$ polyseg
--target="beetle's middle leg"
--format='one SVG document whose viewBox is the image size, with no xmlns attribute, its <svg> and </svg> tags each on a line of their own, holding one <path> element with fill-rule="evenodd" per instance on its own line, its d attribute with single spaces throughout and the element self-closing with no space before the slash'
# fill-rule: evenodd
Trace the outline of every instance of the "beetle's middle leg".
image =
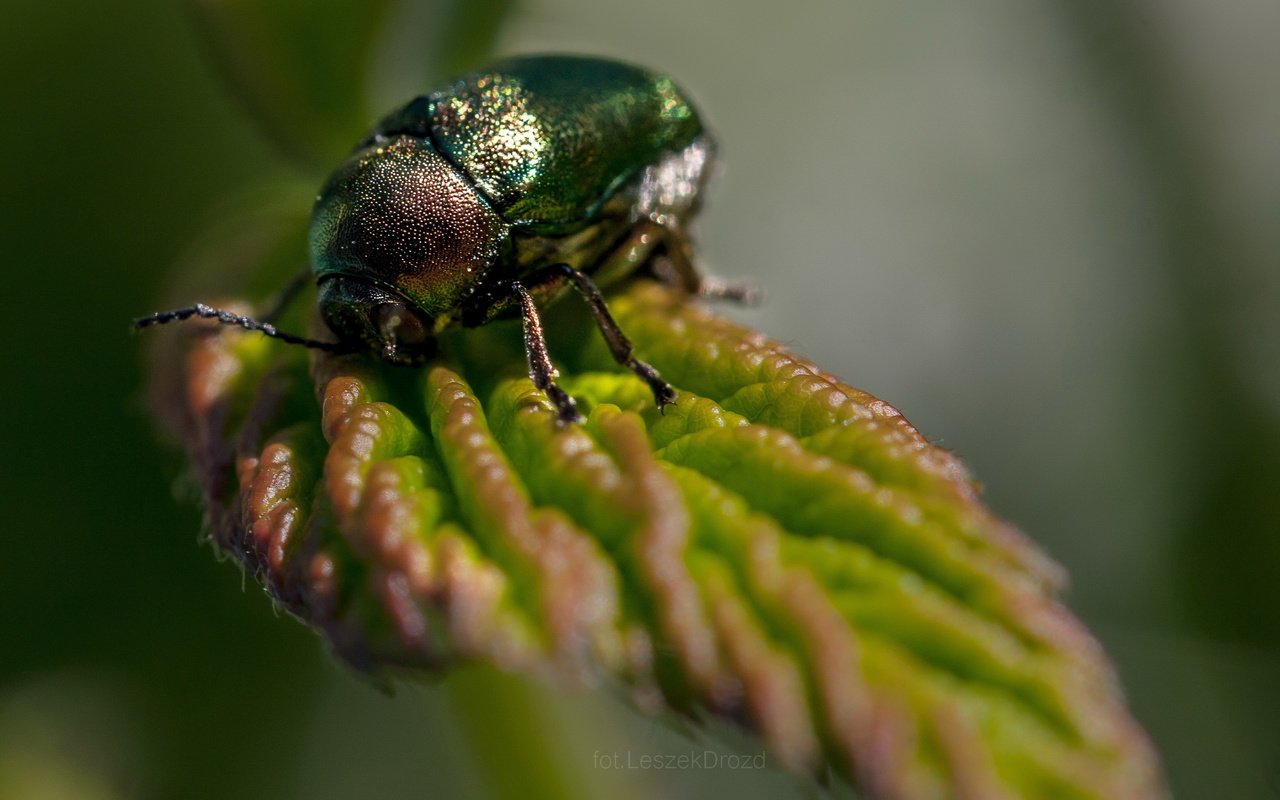
<svg viewBox="0 0 1280 800">
<path fill-rule="evenodd" d="M 562 423 L 580 422 L 582 418 L 575 405 L 574 401 L 554 380 L 558 373 L 550 359 L 542 323 L 534 300 L 526 287 L 519 282 L 512 284 L 511 289 L 519 299 L 529 373 L 535 387 L 545 392 L 557 410 L 558 421 Z"/>
<path fill-rule="evenodd" d="M 661 412 L 665 406 L 675 402 L 676 394 L 670 384 L 661 377 L 655 368 L 635 356 L 632 344 L 613 318 L 599 289 L 591 278 L 567 264 L 557 264 L 546 268 L 538 282 L 555 282 L 566 278 L 586 302 L 604 339 L 615 361 L 642 379 L 649 387 Z"/>
</svg>

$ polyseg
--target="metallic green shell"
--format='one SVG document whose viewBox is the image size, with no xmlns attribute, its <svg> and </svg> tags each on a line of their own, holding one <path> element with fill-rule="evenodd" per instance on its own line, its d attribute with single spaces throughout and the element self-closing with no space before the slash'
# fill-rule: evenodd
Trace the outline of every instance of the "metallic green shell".
<svg viewBox="0 0 1280 800">
<path fill-rule="evenodd" d="M 662 157 L 689 145 L 704 129 L 690 102 L 669 78 L 629 65 L 603 59 L 569 56 L 535 56 L 507 60 L 464 77 L 447 88 L 413 102 L 383 122 L 376 133 L 385 136 L 400 132 L 428 134 L 437 150 L 465 173 L 507 222 L 551 233 L 591 219 L 607 199 L 622 185 Z"/>
</svg>

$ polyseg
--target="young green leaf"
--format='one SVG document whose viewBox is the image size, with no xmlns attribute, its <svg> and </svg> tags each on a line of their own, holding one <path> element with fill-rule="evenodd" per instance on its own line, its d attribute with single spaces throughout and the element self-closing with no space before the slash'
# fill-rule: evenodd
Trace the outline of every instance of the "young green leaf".
<svg viewBox="0 0 1280 800">
<path fill-rule="evenodd" d="M 546 315 L 563 386 L 577 398 L 586 423 L 559 427 L 547 400 L 528 380 L 518 328 L 504 322 L 447 336 L 441 358 L 421 370 L 390 367 L 364 356 L 315 356 L 239 330 L 186 327 L 170 361 L 157 365 L 163 402 L 193 462 L 218 546 L 238 559 L 287 609 L 324 634 L 338 655 L 360 670 L 393 675 L 476 661 L 572 683 L 621 683 L 640 707 L 722 716 L 757 732 L 778 764 L 797 771 L 842 776 L 875 798 L 1157 798 L 1166 795 L 1153 751 L 1125 708 L 1113 671 L 1096 642 L 1057 598 L 1065 576 L 1037 547 L 983 506 L 963 464 L 929 442 L 891 406 L 834 378 L 783 347 L 647 280 L 611 298 L 611 308 L 642 356 L 675 385 L 679 400 L 660 415 L 646 386 L 615 365 L 585 315 L 563 302 Z"/>
</svg>

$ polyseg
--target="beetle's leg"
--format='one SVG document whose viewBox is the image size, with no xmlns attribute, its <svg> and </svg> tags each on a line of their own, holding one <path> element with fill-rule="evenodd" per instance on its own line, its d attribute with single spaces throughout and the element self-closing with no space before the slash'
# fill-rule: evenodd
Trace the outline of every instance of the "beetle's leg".
<svg viewBox="0 0 1280 800">
<path fill-rule="evenodd" d="M 757 305 L 762 298 L 762 292 L 749 282 L 729 282 L 719 278 L 702 274 L 693 263 L 689 241 L 683 233 L 668 227 L 659 227 L 665 237 L 663 253 L 665 259 L 658 262 L 658 273 L 668 284 L 678 286 L 691 294 L 710 299 L 731 301 L 750 306 Z M 667 270 L 660 269 L 664 264 L 668 266 Z"/>
<path fill-rule="evenodd" d="M 713 276 L 704 276 L 698 290 L 698 295 L 704 298 L 730 301 L 746 306 L 757 306 L 763 298 L 764 294 L 762 290 L 749 281 L 729 281 Z"/>
<path fill-rule="evenodd" d="M 270 337 L 292 344 L 339 354 L 355 352 L 356 348 L 349 344 L 321 341 L 299 336 L 278 330 L 274 325 L 226 310 L 212 307 L 198 303 L 188 307 L 159 312 L 133 320 L 133 327 L 137 329 L 184 320 L 194 317 L 217 320 L 221 324 L 235 326 L 262 333 Z"/>
<path fill-rule="evenodd" d="M 585 300 L 615 360 L 641 378 L 650 387 L 660 412 L 667 405 L 675 402 L 675 391 L 651 365 L 635 357 L 633 346 L 614 320 L 599 289 L 588 276 L 566 264 L 559 264 L 548 268 L 554 277 L 562 276 L 568 279 Z"/>
<path fill-rule="evenodd" d="M 559 422 L 563 424 L 578 422 L 582 419 L 573 400 L 554 380 L 558 373 L 550 359 L 541 320 L 532 297 L 526 287 L 519 283 L 514 283 L 511 288 L 520 300 L 525 346 L 531 379 L 536 387 L 545 392 L 556 408 Z"/>
<path fill-rule="evenodd" d="M 276 295 L 270 306 L 260 317 L 261 321 L 267 323 L 274 323 L 312 278 L 312 270 L 308 266 L 295 274 L 290 280 Z"/>
<path fill-rule="evenodd" d="M 695 295 L 700 294 L 705 278 L 692 262 L 691 248 L 685 235 L 671 228 L 656 226 L 664 246 L 655 262 L 655 270 L 665 283 Z"/>
</svg>

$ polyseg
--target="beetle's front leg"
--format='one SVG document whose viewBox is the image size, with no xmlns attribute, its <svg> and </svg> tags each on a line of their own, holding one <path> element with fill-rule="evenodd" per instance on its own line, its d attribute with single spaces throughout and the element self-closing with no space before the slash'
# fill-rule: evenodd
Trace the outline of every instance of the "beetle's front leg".
<svg viewBox="0 0 1280 800">
<path fill-rule="evenodd" d="M 542 279 L 549 282 L 567 279 L 585 300 L 616 362 L 640 377 L 650 387 L 660 412 L 667 405 L 675 402 L 676 393 L 669 383 L 662 379 L 657 370 L 647 363 L 635 357 L 632 344 L 614 320 L 598 287 L 587 275 L 566 264 L 558 264 L 547 268 Z"/>
<path fill-rule="evenodd" d="M 563 424 L 580 422 L 582 418 L 573 400 L 554 380 L 558 372 L 550 360 L 542 323 L 532 296 L 524 285 L 518 282 L 511 285 L 512 291 L 519 297 L 525 345 L 530 377 L 537 388 L 545 392 L 557 410 L 558 421 Z"/>
</svg>

